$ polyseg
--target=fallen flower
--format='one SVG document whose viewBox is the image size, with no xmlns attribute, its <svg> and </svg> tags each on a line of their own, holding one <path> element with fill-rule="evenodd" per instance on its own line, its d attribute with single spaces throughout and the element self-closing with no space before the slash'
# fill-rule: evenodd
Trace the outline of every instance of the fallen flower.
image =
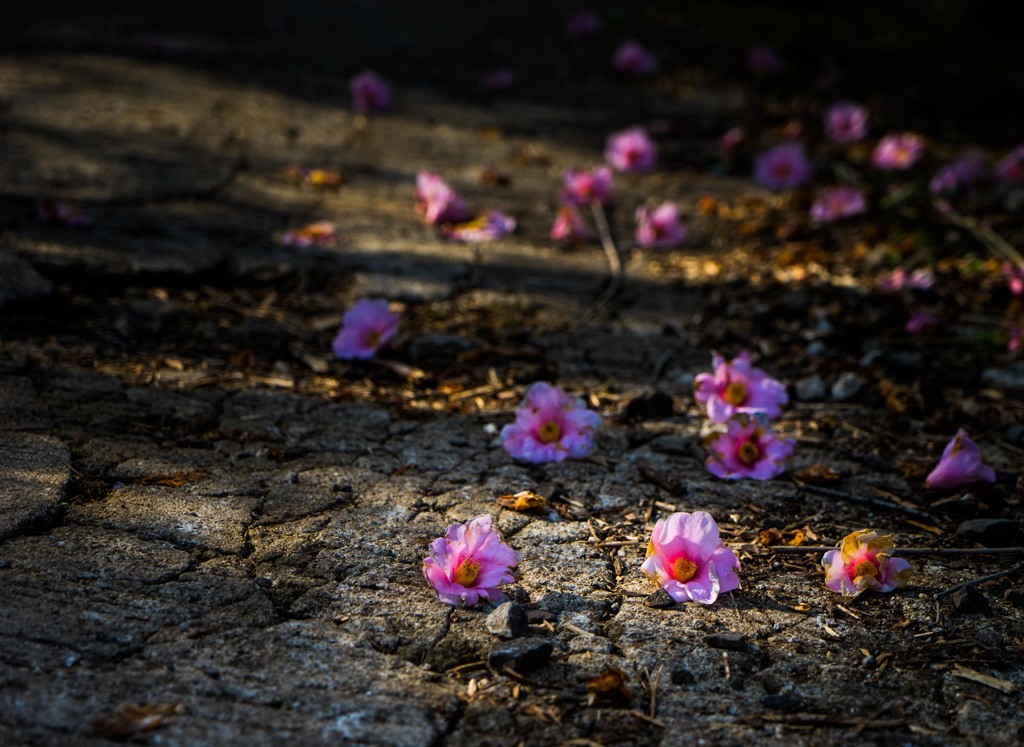
<svg viewBox="0 0 1024 747">
<path fill-rule="evenodd" d="M 929 182 L 929 190 L 931 194 L 949 196 L 968 189 L 985 180 L 991 176 L 991 168 L 987 157 L 979 152 L 973 151 L 964 154 L 942 167 Z"/>
<path fill-rule="evenodd" d="M 718 431 L 710 435 L 705 445 L 709 453 L 705 465 L 712 474 L 723 479 L 735 479 L 750 478 L 762 480 L 772 479 L 784 471 L 793 451 L 795 441 L 791 439 L 781 439 L 776 436 L 762 416 L 753 418 L 745 414 L 739 414 L 730 419 L 724 432 Z"/>
<path fill-rule="evenodd" d="M 853 598 L 866 590 L 888 592 L 905 585 L 912 573 L 910 564 L 904 559 L 892 557 L 895 550 L 891 535 L 880 536 L 876 533 L 866 530 L 858 530 L 846 536 L 838 549 L 827 551 L 821 561 L 826 573 L 826 585 L 830 590 Z"/>
<path fill-rule="evenodd" d="M 912 335 L 919 336 L 923 335 L 931 329 L 939 326 L 942 322 L 942 318 L 934 312 L 925 309 L 916 311 L 910 317 L 905 326 L 905 330 Z"/>
<path fill-rule="evenodd" d="M 765 372 L 751 365 L 752 357 L 750 351 L 742 351 L 730 362 L 717 353 L 712 356 L 713 373 L 701 373 L 695 379 L 695 400 L 706 407 L 708 417 L 713 423 L 724 423 L 739 413 L 751 414 L 761 413 L 768 419 L 777 418 L 788 401 L 788 396 L 784 386 Z"/>
<path fill-rule="evenodd" d="M 590 234 L 577 206 L 569 203 L 563 203 L 560 208 L 550 231 L 551 238 L 556 241 L 575 242 L 587 239 Z"/>
<path fill-rule="evenodd" d="M 978 482 L 994 483 L 996 478 L 993 468 L 981 462 L 980 448 L 969 436 L 965 430 L 961 428 L 946 446 L 939 462 L 926 479 L 926 487 L 933 488 L 951 489 Z"/>
<path fill-rule="evenodd" d="M 918 268 L 908 273 L 904 267 L 898 267 L 890 271 L 880 274 L 876 279 L 876 286 L 880 291 L 895 292 L 908 288 L 922 290 L 931 288 L 934 284 L 934 273 L 928 268 Z"/>
<path fill-rule="evenodd" d="M 644 172 L 653 170 L 655 166 L 657 157 L 657 147 L 644 128 L 639 126 L 635 126 L 609 136 L 605 151 L 605 159 L 615 169 L 622 172 Z"/>
<path fill-rule="evenodd" d="M 739 588 L 739 560 L 733 551 L 722 544 L 717 524 L 711 515 L 701 510 L 693 513 L 677 512 L 656 522 L 647 550 L 647 556 L 640 569 L 659 587 L 664 589 L 676 602 L 694 601 L 704 604 L 712 604 L 720 594 Z"/>
<path fill-rule="evenodd" d="M 862 214 L 867 210 L 867 202 L 862 192 L 852 186 L 842 185 L 834 187 L 825 188 L 810 208 L 810 216 L 813 220 L 821 222 L 832 222 L 842 219 Z"/>
<path fill-rule="evenodd" d="M 451 239 L 468 243 L 477 243 L 499 239 L 509 235 L 515 231 L 516 221 L 511 216 L 496 210 L 491 210 L 471 221 L 445 228 L 441 231 L 445 237 Z"/>
<path fill-rule="evenodd" d="M 353 99 L 354 107 L 357 112 L 364 114 L 387 111 L 391 107 L 392 95 L 391 85 L 372 70 L 366 70 L 352 77 L 350 84 L 350 88 Z"/>
<path fill-rule="evenodd" d="M 373 358 L 379 349 L 385 346 L 397 333 L 401 314 L 390 312 L 387 300 L 363 298 L 345 313 L 342 326 L 332 345 L 333 351 L 336 357 L 344 360 Z"/>
<path fill-rule="evenodd" d="M 428 224 L 451 223 L 459 223 L 469 220 L 471 214 L 464 200 L 436 173 L 428 171 L 421 171 L 417 176 L 416 209 Z"/>
<path fill-rule="evenodd" d="M 1024 145 L 1019 145 L 998 161 L 995 168 L 996 173 L 1000 180 L 1007 183 L 1018 184 L 1024 183 Z"/>
<path fill-rule="evenodd" d="M 782 59 L 775 50 L 770 47 L 763 45 L 759 45 L 750 49 L 747 56 L 747 62 L 749 70 L 754 74 L 760 76 L 766 76 L 775 74 L 781 71 L 784 64 Z"/>
<path fill-rule="evenodd" d="M 520 554 L 501 541 L 498 531 L 492 529 L 492 516 L 480 515 L 463 524 L 448 525 L 444 536 L 431 542 L 431 555 L 423 560 L 424 577 L 437 592 L 440 601 L 449 605 L 474 606 L 481 598 L 494 602 L 502 600 L 504 595 L 499 586 L 516 581 L 513 571 L 521 559 Z"/>
<path fill-rule="evenodd" d="M 500 434 L 505 448 L 511 456 L 535 463 L 562 461 L 567 458 L 582 458 L 590 453 L 596 431 L 601 424 L 600 414 L 588 409 L 583 401 L 572 397 L 559 388 L 545 382 L 537 382 L 528 387 L 524 401 L 517 411 L 516 423 L 504 426 Z"/>
<path fill-rule="evenodd" d="M 581 9 L 571 14 L 568 18 L 566 24 L 566 29 L 567 35 L 571 38 L 583 38 L 595 36 L 602 30 L 602 22 L 600 16 L 592 10 L 588 9 Z"/>
<path fill-rule="evenodd" d="M 1007 329 L 1007 351 L 1014 355 L 1024 349 L 1024 326 L 1010 324 Z"/>
<path fill-rule="evenodd" d="M 606 206 L 613 200 L 613 177 L 611 169 L 606 166 L 599 166 L 589 171 L 583 170 L 570 169 L 564 172 L 563 179 L 564 186 L 563 201 L 575 205 L 584 205 L 596 202 Z"/>
<path fill-rule="evenodd" d="M 743 126 L 736 126 L 729 129 L 720 136 L 718 143 L 719 148 L 727 156 L 731 155 L 749 140 L 749 132 Z"/>
<path fill-rule="evenodd" d="M 922 137 L 914 133 L 904 132 L 905 133 L 889 134 L 881 138 L 874 150 L 872 156 L 872 162 L 878 168 L 885 170 L 906 170 L 913 166 L 923 155 L 925 145 Z"/>
<path fill-rule="evenodd" d="M 612 57 L 611 66 L 618 72 L 638 77 L 650 76 L 657 68 L 657 62 L 648 50 L 636 41 L 628 40 L 620 45 Z"/>
<path fill-rule="evenodd" d="M 281 235 L 280 240 L 281 245 L 307 248 L 315 246 L 320 247 L 327 247 L 334 246 L 338 240 L 338 234 L 337 227 L 333 222 L 324 220 L 311 223 L 300 228 L 289 230 Z"/>
<path fill-rule="evenodd" d="M 865 107 L 849 102 L 839 102 L 827 107 L 824 116 L 826 133 L 831 140 L 839 144 L 851 144 L 864 138 L 867 134 L 868 112 Z"/>
<path fill-rule="evenodd" d="M 795 142 L 784 142 L 764 152 L 757 157 L 755 168 L 755 179 L 764 187 L 775 190 L 799 187 L 810 182 L 813 172 L 812 165 L 806 156 L 802 145 Z"/>
<path fill-rule="evenodd" d="M 635 236 L 635 240 L 638 246 L 646 248 L 670 248 L 678 246 L 685 242 L 687 238 L 687 230 L 680 218 L 678 208 L 674 203 L 667 202 L 652 211 L 642 207 L 638 207 L 635 214 L 637 225 Z"/>
<path fill-rule="evenodd" d="M 84 228 L 92 225 L 92 219 L 83 212 L 79 203 L 74 200 L 50 199 L 38 202 L 36 206 L 36 213 L 40 223 L 58 225 L 70 228 Z"/>
<path fill-rule="evenodd" d="M 1024 295 L 1024 266 L 1018 265 L 1014 263 L 1007 262 L 1002 265 L 1002 270 L 1006 278 L 1009 289 L 1014 296 Z"/>
</svg>

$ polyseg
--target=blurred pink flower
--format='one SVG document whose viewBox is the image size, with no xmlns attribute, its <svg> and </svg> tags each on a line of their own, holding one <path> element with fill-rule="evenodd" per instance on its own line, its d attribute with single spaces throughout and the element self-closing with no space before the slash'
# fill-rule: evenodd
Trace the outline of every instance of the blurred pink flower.
<svg viewBox="0 0 1024 747">
<path fill-rule="evenodd" d="M 463 524 L 448 525 L 444 536 L 431 542 L 431 555 L 423 560 L 424 577 L 437 592 L 440 601 L 446 604 L 471 607 L 481 599 L 497 602 L 505 597 L 499 586 L 516 581 L 513 571 L 521 559 L 518 553 L 502 541 L 497 530 L 492 529 L 492 516 L 480 515 Z"/>
<path fill-rule="evenodd" d="M 350 86 L 354 107 L 357 112 L 364 114 L 386 111 L 390 109 L 392 100 L 392 90 L 390 84 L 372 70 L 366 70 L 352 77 Z"/>
<path fill-rule="evenodd" d="M 1007 330 L 1007 351 L 1012 354 L 1020 352 L 1024 347 L 1024 327 L 1010 323 Z"/>
<path fill-rule="evenodd" d="M 750 351 L 742 351 L 731 361 L 726 361 L 719 353 L 714 353 L 712 359 L 713 373 L 700 373 L 695 380 L 695 400 L 706 407 L 708 418 L 714 423 L 724 423 L 740 412 L 751 415 L 760 413 L 769 419 L 778 418 L 789 399 L 784 386 L 761 369 L 752 366 Z"/>
<path fill-rule="evenodd" d="M 611 65 L 615 71 L 637 77 L 643 77 L 651 75 L 657 68 L 657 62 L 648 50 L 636 41 L 628 40 L 621 44 L 612 57 Z"/>
<path fill-rule="evenodd" d="M 827 589 L 853 598 L 866 590 L 889 592 L 906 584 L 912 572 L 910 564 L 904 559 L 892 557 L 895 550 L 891 535 L 880 536 L 874 532 L 860 529 L 843 538 L 840 548 L 826 552 L 821 561 L 825 571 Z"/>
<path fill-rule="evenodd" d="M 687 230 L 680 218 L 678 208 L 674 203 L 667 202 L 652 211 L 644 207 L 638 207 L 635 214 L 637 224 L 635 239 L 637 245 L 646 248 L 671 248 L 683 244 L 687 238 Z"/>
<path fill-rule="evenodd" d="M 813 174 L 813 166 L 806 156 L 802 145 L 795 142 L 784 142 L 758 155 L 755 166 L 755 179 L 764 187 L 775 190 L 799 187 L 810 182 Z"/>
<path fill-rule="evenodd" d="M 1006 277 L 1008 286 L 1011 292 L 1015 297 L 1024 294 L 1024 266 L 1007 262 L 1002 265 L 1003 272 Z"/>
<path fill-rule="evenodd" d="M 991 177 L 992 171 L 988 158 L 984 154 L 977 151 L 972 151 L 962 155 L 940 168 L 929 183 L 929 191 L 934 195 L 942 195 L 949 196 L 968 189 Z"/>
<path fill-rule="evenodd" d="M 908 273 L 904 267 L 897 267 L 890 271 L 880 274 L 876 279 L 876 287 L 881 291 L 896 292 L 907 288 L 923 290 L 931 288 L 934 284 L 934 273 L 928 268 L 918 268 Z"/>
<path fill-rule="evenodd" d="M 719 148 L 728 155 L 731 154 L 747 141 L 749 137 L 749 133 L 743 126 L 737 126 L 729 129 L 719 137 Z"/>
<path fill-rule="evenodd" d="M 572 169 L 566 171 L 563 176 L 564 184 L 563 200 L 568 203 L 576 205 L 583 205 L 597 202 L 603 205 L 609 204 L 613 198 L 613 177 L 611 169 L 606 166 L 599 166 L 589 171 Z"/>
<path fill-rule="evenodd" d="M 563 203 L 560 208 L 550 232 L 551 238 L 556 241 L 575 242 L 587 239 L 590 234 L 577 206 L 569 203 Z"/>
<path fill-rule="evenodd" d="M 91 226 L 93 222 L 91 218 L 85 214 L 78 202 L 74 200 L 52 199 L 40 200 L 36 205 L 36 212 L 38 220 L 42 223 L 47 224 L 58 225 L 69 228 L 85 228 Z"/>
<path fill-rule="evenodd" d="M 387 301 L 363 298 L 345 313 L 342 326 L 331 346 L 336 357 L 343 360 L 362 359 L 370 359 L 397 334 L 401 314 L 390 312 Z"/>
<path fill-rule="evenodd" d="M 767 76 L 779 73 L 782 69 L 784 65 L 783 60 L 773 48 L 763 45 L 759 45 L 750 49 L 747 56 L 747 62 L 749 70 L 755 75 L 760 76 Z"/>
<path fill-rule="evenodd" d="M 955 488 L 977 482 L 994 483 L 996 478 L 993 468 L 981 462 L 980 448 L 969 436 L 965 430 L 961 428 L 947 445 L 938 464 L 926 478 L 926 485 L 930 488 Z"/>
<path fill-rule="evenodd" d="M 943 319 L 934 312 L 926 309 L 922 309 L 914 312 L 908 320 L 905 326 L 905 330 L 912 335 L 919 336 L 923 335 L 930 330 L 941 325 Z"/>
<path fill-rule="evenodd" d="M 535 463 L 562 461 L 567 458 L 582 458 L 590 453 L 596 431 L 601 424 L 600 414 L 588 409 L 582 400 L 573 398 L 561 389 L 545 382 L 536 382 L 527 389 L 525 400 L 517 411 L 516 422 L 502 428 L 501 435 L 504 446 L 511 456 Z"/>
<path fill-rule="evenodd" d="M 468 243 L 477 243 L 499 239 L 509 235 L 514 232 L 516 225 L 515 219 L 500 211 L 490 210 L 472 221 L 458 224 L 442 229 L 443 235 L 447 238 Z"/>
<path fill-rule="evenodd" d="M 831 222 L 862 214 L 867 210 L 867 202 L 862 192 L 854 187 L 846 185 L 824 188 L 810 208 L 810 216 L 813 220 L 821 222 Z"/>
<path fill-rule="evenodd" d="M 332 222 L 327 220 L 314 222 L 300 228 L 290 230 L 282 234 L 280 238 L 280 244 L 287 246 L 293 246 L 303 248 L 307 248 L 315 246 L 322 247 L 328 247 L 336 245 L 338 241 L 337 226 Z"/>
<path fill-rule="evenodd" d="M 657 154 L 657 147 L 644 128 L 639 126 L 635 126 L 613 134 L 607 140 L 605 152 L 605 159 L 615 169 L 622 172 L 644 172 L 653 170 L 656 164 Z"/>
<path fill-rule="evenodd" d="M 647 550 L 647 556 L 640 569 L 659 587 L 664 589 L 677 602 L 693 601 L 704 604 L 714 604 L 719 594 L 737 589 L 739 585 L 739 560 L 733 551 L 722 544 L 717 524 L 711 515 L 702 511 L 692 513 L 678 512 L 656 522 Z"/>
<path fill-rule="evenodd" d="M 581 9 L 572 13 L 568 18 L 566 24 L 566 29 L 567 35 L 571 38 L 583 38 L 595 36 L 601 32 L 602 28 L 602 22 L 600 17 L 595 11 L 588 9 Z"/>
<path fill-rule="evenodd" d="M 752 478 L 762 480 L 772 479 L 783 472 L 792 454 L 795 443 L 794 439 L 779 439 L 761 415 L 751 417 L 745 414 L 738 414 L 726 423 L 726 432 L 718 431 L 709 436 L 706 445 L 709 453 L 705 465 L 710 472 L 719 478 L 728 479 Z"/>
<path fill-rule="evenodd" d="M 428 171 L 421 171 L 417 176 L 416 209 L 428 224 L 451 223 L 460 223 L 470 219 L 471 214 L 464 200 L 436 173 Z"/>
<path fill-rule="evenodd" d="M 1003 181 L 1008 183 L 1019 184 L 1024 183 L 1024 145 L 1019 145 L 998 161 L 995 168 L 997 176 Z"/>
<path fill-rule="evenodd" d="M 925 146 L 924 139 L 915 133 L 906 132 L 886 135 L 880 139 L 873 152 L 872 161 L 876 167 L 885 170 L 906 170 L 913 166 L 923 155 Z"/>
<path fill-rule="evenodd" d="M 837 102 L 826 109 L 824 116 L 826 133 L 830 139 L 839 144 L 851 144 L 864 138 L 867 134 L 868 112 L 865 107 L 849 102 Z"/>
</svg>

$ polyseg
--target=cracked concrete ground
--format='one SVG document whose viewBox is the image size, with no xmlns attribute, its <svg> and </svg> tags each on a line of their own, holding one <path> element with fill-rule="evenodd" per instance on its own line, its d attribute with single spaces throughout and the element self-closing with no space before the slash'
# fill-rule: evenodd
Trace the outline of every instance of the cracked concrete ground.
<svg viewBox="0 0 1024 747">
<path fill-rule="evenodd" d="M 458 32 L 429 23 L 430 10 L 408 3 L 300 4 L 288 14 L 258 3 L 244 19 L 195 4 L 167 15 L 112 4 L 91 14 L 53 13 L 45 3 L 1 31 L 0 98 L 12 104 L 0 119 L 0 744 L 106 745 L 119 736 L 101 723 L 126 702 L 181 706 L 134 741 L 167 745 L 367 744 L 386 745 L 778 743 L 1018 743 L 1024 683 L 1019 602 L 994 597 L 992 614 L 936 621 L 931 593 L 993 568 L 964 560 L 922 561 L 917 584 L 899 593 L 844 602 L 825 591 L 812 559 L 775 557 L 749 540 L 773 515 L 816 526 L 832 540 L 867 521 L 895 525 L 909 545 L 927 540 L 929 532 L 864 505 L 840 504 L 785 482 L 725 484 L 708 476 L 700 460 L 701 419 L 690 394 L 694 374 L 707 368 L 709 349 L 693 340 L 707 291 L 642 261 L 632 262 L 617 314 L 585 324 L 575 322 L 602 290 L 606 271 L 599 249 L 555 250 L 546 239 L 562 169 L 598 161 L 604 135 L 637 119 L 683 118 L 690 132 L 666 147 L 666 171 L 619 182 L 623 206 L 657 195 L 691 206 L 705 193 L 728 201 L 753 189 L 742 179 L 707 177 L 703 164 L 722 117 L 746 105 L 742 90 L 701 80 L 682 97 L 585 75 L 567 101 L 546 95 L 579 71 L 556 69 L 535 100 L 468 95 L 482 59 L 504 44 L 476 14 L 449 14 Z M 446 525 L 491 513 L 504 538 L 522 553 L 521 578 L 509 594 L 529 612 L 528 640 L 552 643 L 550 661 L 528 673 L 488 669 L 488 654 L 502 642 L 485 628 L 486 610 L 442 606 L 421 576 L 421 561 Z M 651 523 L 674 509 L 712 511 L 743 563 L 743 588 L 712 606 L 649 607 L 650 585 L 638 570 Z M 536 466 L 511 461 L 496 438 L 529 380 L 556 377 L 561 385 L 592 400 L 608 421 L 591 460 Z M 391 368 L 331 361 L 328 347 L 345 307 L 366 295 L 385 296 L 406 308 L 402 364 L 440 382 L 483 374 L 447 401 Z M 412 211 L 413 177 L 423 167 L 444 172 L 475 205 L 501 207 L 520 221 L 516 237 L 479 250 L 442 241 Z M 855 454 L 811 433 L 820 408 L 800 403 L 786 418 L 804 436 L 794 470 L 825 462 L 847 473 L 850 493 L 909 489 L 902 475 L 864 468 Z M 348 109 L 347 76 L 375 64 L 399 83 L 396 111 L 367 121 Z M 280 247 L 275 234 L 318 217 L 337 221 L 343 240 L 335 249 L 308 251 Z M 96 225 L 86 232 L 36 224 L 35 200 L 78 198 Z M 298 189 L 281 181 L 280 169 L 291 164 L 340 166 L 346 181 L 336 193 Z M 588 704 L 588 681 L 613 669 L 625 673 L 630 698 Z M 693 214 L 693 250 L 678 260 L 684 275 L 720 248 L 702 216 Z M 523 514 L 498 508 L 496 497 L 528 489 L 552 499 L 540 513 Z M 968 652 L 993 666 L 1006 692 L 955 675 Z M 669 394 L 671 407 L 635 421 L 622 417 L 625 405 L 656 390 Z M 477 173 L 487 164 L 513 177 L 507 189 L 482 186 Z M 529 39 L 534 27 L 512 19 L 507 38 Z M 522 64 L 547 64 L 544 49 L 526 49 Z M 467 39 L 440 62 L 433 46 Z M 566 9 L 557 3 L 542 14 L 554 24 Z M 870 420 L 871 412 L 850 404 L 845 415 Z M 719 633 L 742 634 L 723 649 Z"/>
</svg>

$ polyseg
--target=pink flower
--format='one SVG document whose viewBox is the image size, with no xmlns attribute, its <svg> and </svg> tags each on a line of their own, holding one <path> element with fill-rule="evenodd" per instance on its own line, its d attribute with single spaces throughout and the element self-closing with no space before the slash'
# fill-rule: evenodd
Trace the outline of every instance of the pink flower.
<svg viewBox="0 0 1024 747">
<path fill-rule="evenodd" d="M 693 601 L 704 604 L 713 604 L 720 593 L 731 591 L 739 587 L 739 560 L 733 551 L 722 544 L 717 524 L 711 515 L 702 511 L 692 513 L 678 512 L 656 522 L 647 550 L 647 556 L 640 569 L 659 587 L 663 588 L 677 602 Z"/>
<path fill-rule="evenodd" d="M 85 228 L 92 225 L 92 219 L 83 212 L 78 202 L 74 200 L 50 199 L 38 202 L 36 206 L 36 213 L 40 223 L 58 225 L 69 228 Z"/>
<path fill-rule="evenodd" d="M 750 478 L 762 480 L 772 479 L 783 472 L 794 448 L 795 440 L 778 438 L 760 415 L 754 419 L 743 413 L 731 418 L 726 425 L 727 431 L 713 433 L 708 439 L 706 446 L 709 452 L 705 465 L 712 474 L 723 479 L 735 479 Z"/>
<path fill-rule="evenodd" d="M 794 188 L 807 184 L 812 178 L 813 168 L 806 156 L 802 145 L 794 142 L 785 142 L 766 151 L 757 157 L 755 168 L 755 179 L 763 186 L 770 189 Z"/>
<path fill-rule="evenodd" d="M 391 85 L 372 70 L 366 70 L 352 77 L 350 84 L 350 88 L 353 99 L 354 107 L 357 112 L 364 114 L 387 111 L 391 107 L 392 94 Z"/>
<path fill-rule="evenodd" d="M 501 540 L 498 531 L 492 529 L 492 516 L 480 515 L 463 524 L 448 525 L 444 537 L 436 539 L 431 545 L 431 555 L 423 560 L 423 572 L 426 579 L 437 592 L 440 601 L 449 605 L 473 606 L 482 598 L 494 602 L 502 600 L 504 595 L 499 586 L 516 581 L 513 570 L 521 560 L 520 555 Z"/>
<path fill-rule="evenodd" d="M 622 172 L 643 172 L 653 170 L 656 164 L 657 152 L 657 147 L 644 128 L 636 126 L 614 134 L 608 138 L 605 153 L 605 159 L 615 169 Z"/>
<path fill-rule="evenodd" d="M 387 300 L 360 299 L 360 300 L 344 314 L 342 326 L 332 345 L 335 357 L 345 360 L 374 358 L 379 348 L 384 347 L 396 334 L 398 330 L 400 315 L 389 311 Z"/>
<path fill-rule="evenodd" d="M 635 236 L 636 244 L 641 247 L 670 248 L 678 246 L 686 241 L 687 235 L 687 230 L 680 218 L 677 206 L 671 202 L 666 202 L 651 212 L 643 207 L 638 207 L 635 214 L 637 225 Z"/>
<path fill-rule="evenodd" d="M 609 204 L 613 198 L 613 178 L 611 169 L 606 166 L 601 166 L 589 171 L 571 169 L 566 171 L 563 176 L 564 184 L 563 200 L 568 203 L 576 205 L 583 205 L 597 202 L 603 205 Z"/>
<path fill-rule="evenodd" d="M 592 10 L 588 9 L 582 9 L 572 13 L 568 18 L 566 24 L 566 29 L 567 33 L 570 38 L 583 38 L 595 36 L 602 30 L 602 22 L 600 16 Z"/>
<path fill-rule="evenodd" d="M 929 182 L 929 191 L 934 195 L 950 195 L 970 188 L 990 177 L 991 169 L 988 159 L 983 153 L 973 151 L 964 154 L 942 167 Z"/>
<path fill-rule="evenodd" d="M 425 221 L 430 224 L 447 223 L 460 223 L 468 220 L 471 216 L 468 207 L 462 198 L 437 174 L 429 171 L 420 171 L 417 177 L 416 210 L 423 216 Z"/>
<path fill-rule="evenodd" d="M 872 162 L 878 168 L 885 170 L 906 170 L 913 166 L 923 155 L 925 145 L 922 137 L 914 133 L 906 132 L 886 135 L 880 140 L 873 151 Z"/>
<path fill-rule="evenodd" d="M 1024 183 L 1024 145 L 1019 145 L 997 162 L 996 167 L 997 176 L 1003 181 L 1009 183 L 1020 184 Z"/>
<path fill-rule="evenodd" d="M 767 76 L 776 74 L 782 70 L 784 64 L 781 58 L 775 50 L 767 46 L 761 45 L 753 47 L 749 50 L 747 58 L 748 67 L 753 74 L 759 76 Z"/>
<path fill-rule="evenodd" d="M 905 326 L 905 330 L 912 335 L 919 336 L 923 335 L 931 329 L 939 326 L 942 322 L 942 318 L 934 312 L 925 309 L 916 311 L 912 314 Z"/>
<path fill-rule="evenodd" d="M 760 413 L 769 419 L 777 418 L 788 401 L 788 395 L 783 385 L 764 371 L 751 365 L 751 353 L 743 350 L 730 363 L 717 353 L 713 353 L 712 364 L 715 372 L 699 374 L 695 380 L 695 400 L 706 407 L 708 418 L 714 423 L 725 423 L 737 414 L 744 413 L 750 415 Z"/>
<path fill-rule="evenodd" d="M 1006 277 L 1008 286 L 1011 292 L 1015 296 L 1024 295 L 1024 266 L 1020 266 L 1009 262 L 1005 262 L 1002 267 L 1003 272 Z"/>
<path fill-rule="evenodd" d="M 657 68 L 657 62 L 648 50 L 636 41 L 628 40 L 621 44 L 612 57 L 611 64 L 615 71 L 637 77 L 644 77 L 652 74 Z"/>
<path fill-rule="evenodd" d="M 296 229 L 290 230 L 281 235 L 280 239 L 281 245 L 307 248 L 315 246 L 322 247 L 334 246 L 338 240 L 337 226 L 331 221 L 318 221 Z"/>
<path fill-rule="evenodd" d="M 511 456 L 535 463 L 562 461 L 567 458 L 582 458 L 590 453 L 596 431 L 601 423 L 601 415 L 588 409 L 582 400 L 572 398 L 561 389 L 545 382 L 536 382 L 527 389 L 525 400 L 518 410 L 515 424 L 506 425 L 501 432 L 504 446 Z"/>
<path fill-rule="evenodd" d="M 938 464 L 926 478 L 926 485 L 930 488 L 955 488 L 976 482 L 994 483 L 996 478 L 993 468 L 983 463 L 978 445 L 971 439 L 965 430 L 961 428 L 947 445 Z"/>
<path fill-rule="evenodd" d="M 1007 331 L 1007 352 L 1014 354 L 1024 349 L 1024 327 L 1012 324 L 1009 324 Z"/>
<path fill-rule="evenodd" d="M 822 559 L 826 577 L 826 585 L 830 590 L 853 598 L 866 590 L 889 592 L 906 584 L 912 572 L 910 564 L 904 559 L 892 557 L 895 550 L 891 535 L 880 536 L 874 532 L 860 529 L 843 538 L 840 548 L 826 552 Z"/>
<path fill-rule="evenodd" d="M 826 133 L 830 139 L 839 144 L 848 144 L 856 142 L 864 138 L 867 134 L 868 112 L 865 107 L 849 102 L 839 102 L 827 108 L 824 115 Z"/>
<path fill-rule="evenodd" d="M 720 149 L 727 155 L 731 154 L 739 149 L 749 138 L 749 133 L 743 126 L 737 126 L 729 129 L 720 136 L 718 143 Z"/>
<path fill-rule="evenodd" d="M 901 290 L 905 287 L 919 290 L 931 288 L 934 284 L 934 273 L 928 268 L 918 268 L 908 273 L 904 267 L 897 267 L 891 271 L 880 274 L 876 280 L 876 287 L 880 290 L 890 292 L 896 292 Z"/>
<path fill-rule="evenodd" d="M 814 220 L 821 222 L 830 222 L 862 214 L 867 210 L 867 203 L 862 191 L 850 186 L 843 185 L 824 189 L 812 205 L 810 209 L 810 217 Z"/>
<path fill-rule="evenodd" d="M 447 238 L 468 243 L 477 243 L 499 239 L 509 235 L 515 231 L 516 221 L 511 217 L 497 210 L 491 210 L 469 222 L 458 224 L 443 230 L 443 234 Z"/>
<path fill-rule="evenodd" d="M 556 241 L 574 242 L 584 240 L 589 237 L 589 232 L 577 206 L 569 203 L 563 203 L 560 208 L 550 232 L 551 238 Z"/>
</svg>

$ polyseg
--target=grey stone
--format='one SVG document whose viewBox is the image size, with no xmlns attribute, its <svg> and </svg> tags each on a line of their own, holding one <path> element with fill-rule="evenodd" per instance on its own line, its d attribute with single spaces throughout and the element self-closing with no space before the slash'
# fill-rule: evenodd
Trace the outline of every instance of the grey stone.
<svg viewBox="0 0 1024 747">
<path fill-rule="evenodd" d="M 528 621 L 525 608 L 518 603 L 509 601 L 501 604 L 487 616 L 485 623 L 487 630 L 493 634 L 506 639 L 516 638 L 524 634 L 527 629 Z"/>
<path fill-rule="evenodd" d="M 532 637 L 518 639 L 497 644 L 488 652 L 487 661 L 489 666 L 499 672 L 504 666 L 509 665 L 516 671 L 523 673 L 535 670 L 545 665 L 548 661 L 554 649 L 553 643 L 549 640 L 541 638 Z"/>
<path fill-rule="evenodd" d="M 958 614 L 987 614 L 991 610 L 987 599 L 985 595 L 974 586 L 959 589 L 952 594 L 950 598 L 954 609 Z"/>
<path fill-rule="evenodd" d="M 648 596 L 644 601 L 645 605 L 651 608 L 658 609 L 664 609 L 674 607 L 676 602 L 668 593 L 665 589 L 660 588 Z"/>
<path fill-rule="evenodd" d="M 5 247 L 0 246 L 0 306 L 12 301 L 50 294 L 52 290 L 52 283 L 47 279 Z"/>
<path fill-rule="evenodd" d="M 863 379 L 857 373 L 848 371 L 841 374 L 833 384 L 831 390 L 832 399 L 839 402 L 845 402 L 854 399 L 860 392 L 863 387 L 864 383 Z"/>
<path fill-rule="evenodd" d="M 1018 363 L 1005 368 L 992 367 L 984 370 L 981 375 L 982 382 L 989 385 L 1015 392 L 1024 392 L 1024 363 Z"/>
<path fill-rule="evenodd" d="M 52 437 L 25 433 L 0 434 L 0 541 L 30 527 L 47 523 L 59 514 L 61 502 L 65 500 L 65 491 L 71 479 L 69 450 L 63 443 Z"/>
<path fill-rule="evenodd" d="M 815 374 L 799 379 L 795 384 L 795 390 L 797 398 L 802 401 L 818 401 L 824 399 L 826 395 L 826 385 L 821 376 Z"/>
<path fill-rule="evenodd" d="M 706 636 L 704 640 L 709 647 L 737 651 L 744 651 L 747 647 L 746 639 L 743 633 L 738 631 L 726 631 L 719 633 L 713 633 Z"/>
<path fill-rule="evenodd" d="M 1024 532 L 1018 522 L 1010 519 L 996 518 L 978 518 L 964 521 L 959 525 L 956 531 L 956 535 L 967 541 L 974 542 L 988 547 L 1015 546 L 1024 541 Z"/>
</svg>

